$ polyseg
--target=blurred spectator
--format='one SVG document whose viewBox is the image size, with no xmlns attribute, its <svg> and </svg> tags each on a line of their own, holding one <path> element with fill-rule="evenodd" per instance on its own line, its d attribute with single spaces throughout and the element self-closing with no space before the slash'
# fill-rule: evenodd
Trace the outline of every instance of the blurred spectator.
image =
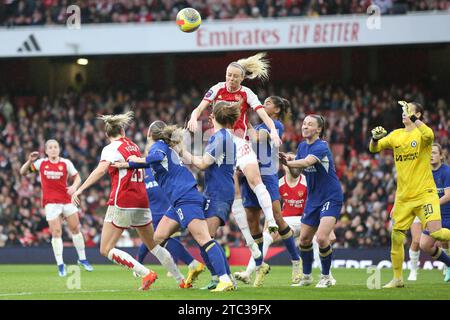
<svg viewBox="0 0 450 320">
<path fill-rule="evenodd" d="M 0 4 L 0 25 L 8 26 L 64 24 L 70 14 L 66 13 L 67 7 L 73 3 L 80 7 L 82 24 L 93 23 L 144 23 L 148 22 L 174 20 L 178 11 L 186 7 L 192 7 L 198 10 L 204 20 L 221 19 L 244 19 L 266 17 L 307 16 L 348 14 L 366 14 L 367 9 L 372 3 L 380 7 L 381 14 L 392 14 L 405 13 L 409 11 L 420 11 L 431 10 L 448 11 L 450 2 L 446 0 L 372 0 L 291 0 L 287 1 L 273 0 L 139 0 L 81 0 L 70 2 L 66 0 L 10 0 L 2 6 Z"/>
</svg>

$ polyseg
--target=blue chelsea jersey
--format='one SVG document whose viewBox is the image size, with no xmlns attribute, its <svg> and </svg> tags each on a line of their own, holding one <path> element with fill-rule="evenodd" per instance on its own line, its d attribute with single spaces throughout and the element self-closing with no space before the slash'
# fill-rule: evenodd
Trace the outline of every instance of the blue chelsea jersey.
<svg viewBox="0 0 450 320">
<path fill-rule="evenodd" d="M 323 205 L 328 201 L 332 201 L 343 202 L 343 192 L 335 171 L 333 157 L 327 143 L 324 140 L 318 139 L 310 145 L 304 140 L 299 146 L 297 152 L 296 159 L 304 159 L 310 154 L 318 160 L 314 165 L 306 168 L 303 171 L 307 181 L 308 191 L 308 196 L 306 206 L 310 208 L 315 208 Z"/>
<path fill-rule="evenodd" d="M 439 198 L 444 196 L 445 189 L 450 188 L 450 166 L 446 165 L 447 164 L 442 164 L 438 170 L 432 171 L 434 180 L 436 185 Z M 446 202 L 448 203 L 441 205 L 441 214 L 442 220 L 447 222 L 450 221 L 450 202 Z"/>
<path fill-rule="evenodd" d="M 256 148 L 255 148 L 259 164 L 261 171 L 261 175 L 278 175 L 279 165 L 278 154 L 273 152 L 274 151 L 269 138 L 267 141 L 260 141 L 256 144 Z M 277 120 L 273 120 L 279 136 L 281 138 L 283 134 L 284 130 L 284 126 L 281 122 Z M 270 135 L 270 131 L 265 123 L 255 126 L 255 131 L 265 130 Z"/>
<path fill-rule="evenodd" d="M 233 177 L 234 171 L 236 148 L 231 135 L 229 131 L 223 128 L 211 136 L 205 149 L 205 153 L 209 154 L 216 161 L 205 170 L 205 194 L 208 198 L 225 201 L 229 201 L 234 199 L 234 181 Z"/>
<path fill-rule="evenodd" d="M 146 188 L 150 208 L 153 216 L 158 215 L 163 215 L 167 210 L 170 206 L 169 200 L 165 194 L 156 181 L 152 173 L 150 168 L 146 168 L 145 171 L 144 181 Z"/>
<path fill-rule="evenodd" d="M 157 140 L 152 146 L 149 151 L 146 161 L 150 166 L 151 172 L 164 193 L 168 198 L 172 205 L 186 193 L 196 187 L 197 183 L 193 175 L 182 163 L 177 153 L 173 150 L 162 140 Z"/>
</svg>

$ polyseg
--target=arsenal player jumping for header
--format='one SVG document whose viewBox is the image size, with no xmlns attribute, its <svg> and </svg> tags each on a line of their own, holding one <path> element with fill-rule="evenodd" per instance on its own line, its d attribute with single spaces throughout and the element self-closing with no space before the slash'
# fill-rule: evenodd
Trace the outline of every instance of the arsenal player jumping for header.
<svg viewBox="0 0 450 320">
<path fill-rule="evenodd" d="M 236 166 L 243 172 L 263 211 L 270 232 L 277 232 L 278 228 L 273 215 L 272 204 L 270 195 L 262 180 L 257 157 L 251 146 L 247 133 L 248 125 L 248 112 L 253 109 L 268 128 L 271 141 L 275 147 L 280 147 L 281 141 L 273 121 L 268 115 L 255 93 L 250 89 L 241 85 L 244 79 L 268 79 L 269 62 L 264 58 L 265 53 L 260 53 L 253 56 L 230 63 L 226 70 L 226 81 L 218 83 L 210 88 L 199 105 L 192 112 L 187 128 L 194 133 L 198 128 L 198 119 L 206 108 L 218 101 L 241 102 L 241 115 L 234 125 L 233 140 L 236 145 Z M 243 206 L 236 174 L 235 177 L 235 198 L 232 209 L 235 220 L 242 232 L 248 246 L 252 252 L 252 256 L 256 259 L 260 257 L 261 253 L 256 243 L 263 240 L 257 235 L 252 235 L 250 232 L 245 210 Z"/>
<path fill-rule="evenodd" d="M 68 226 L 71 233 L 73 242 L 79 257 L 78 263 L 84 267 L 86 271 L 93 271 L 92 267 L 86 259 L 84 239 L 79 227 L 78 208 L 71 203 L 71 196 L 80 184 L 81 179 L 73 164 L 70 160 L 60 157 L 60 148 L 59 144 L 56 140 L 50 139 L 45 144 L 45 152 L 48 158 L 38 159 L 40 152 L 32 152 L 29 156 L 27 162 L 20 168 L 20 174 L 24 176 L 31 173 L 35 173 L 39 172 L 42 186 L 42 203 L 52 236 L 51 242 L 58 268 L 59 276 L 63 277 L 67 275 L 63 259 L 62 222 L 62 214 L 67 221 Z M 69 177 L 74 179 L 73 184 L 68 188 L 67 181 Z"/>
</svg>

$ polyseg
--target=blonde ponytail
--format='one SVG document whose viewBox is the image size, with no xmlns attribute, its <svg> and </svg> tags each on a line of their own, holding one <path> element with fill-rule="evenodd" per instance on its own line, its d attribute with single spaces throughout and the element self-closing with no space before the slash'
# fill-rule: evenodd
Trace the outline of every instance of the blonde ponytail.
<svg viewBox="0 0 450 320">
<path fill-rule="evenodd" d="M 129 111 L 123 114 L 113 115 L 101 115 L 97 117 L 99 119 L 105 122 L 105 131 L 108 137 L 115 137 L 121 134 L 122 130 L 130 124 L 133 119 L 134 115 L 134 111 Z"/>
<path fill-rule="evenodd" d="M 268 60 L 264 58 L 267 53 L 263 52 L 244 59 L 241 59 L 236 62 L 233 62 L 229 65 L 239 65 L 244 71 L 244 77 L 250 79 L 258 78 L 264 80 L 268 80 L 269 76 L 269 68 L 270 68 Z"/>
</svg>

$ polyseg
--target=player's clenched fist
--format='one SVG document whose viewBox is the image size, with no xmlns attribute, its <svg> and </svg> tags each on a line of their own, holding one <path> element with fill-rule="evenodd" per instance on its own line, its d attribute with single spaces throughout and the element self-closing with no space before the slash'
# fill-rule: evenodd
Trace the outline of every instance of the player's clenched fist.
<svg viewBox="0 0 450 320">
<path fill-rule="evenodd" d="M 372 139 L 375 141 L 377 141 L 386 136 L 387 132 L 382 126 L 378 126 L 371 130 L 372 135 Z"/>
</svg>

